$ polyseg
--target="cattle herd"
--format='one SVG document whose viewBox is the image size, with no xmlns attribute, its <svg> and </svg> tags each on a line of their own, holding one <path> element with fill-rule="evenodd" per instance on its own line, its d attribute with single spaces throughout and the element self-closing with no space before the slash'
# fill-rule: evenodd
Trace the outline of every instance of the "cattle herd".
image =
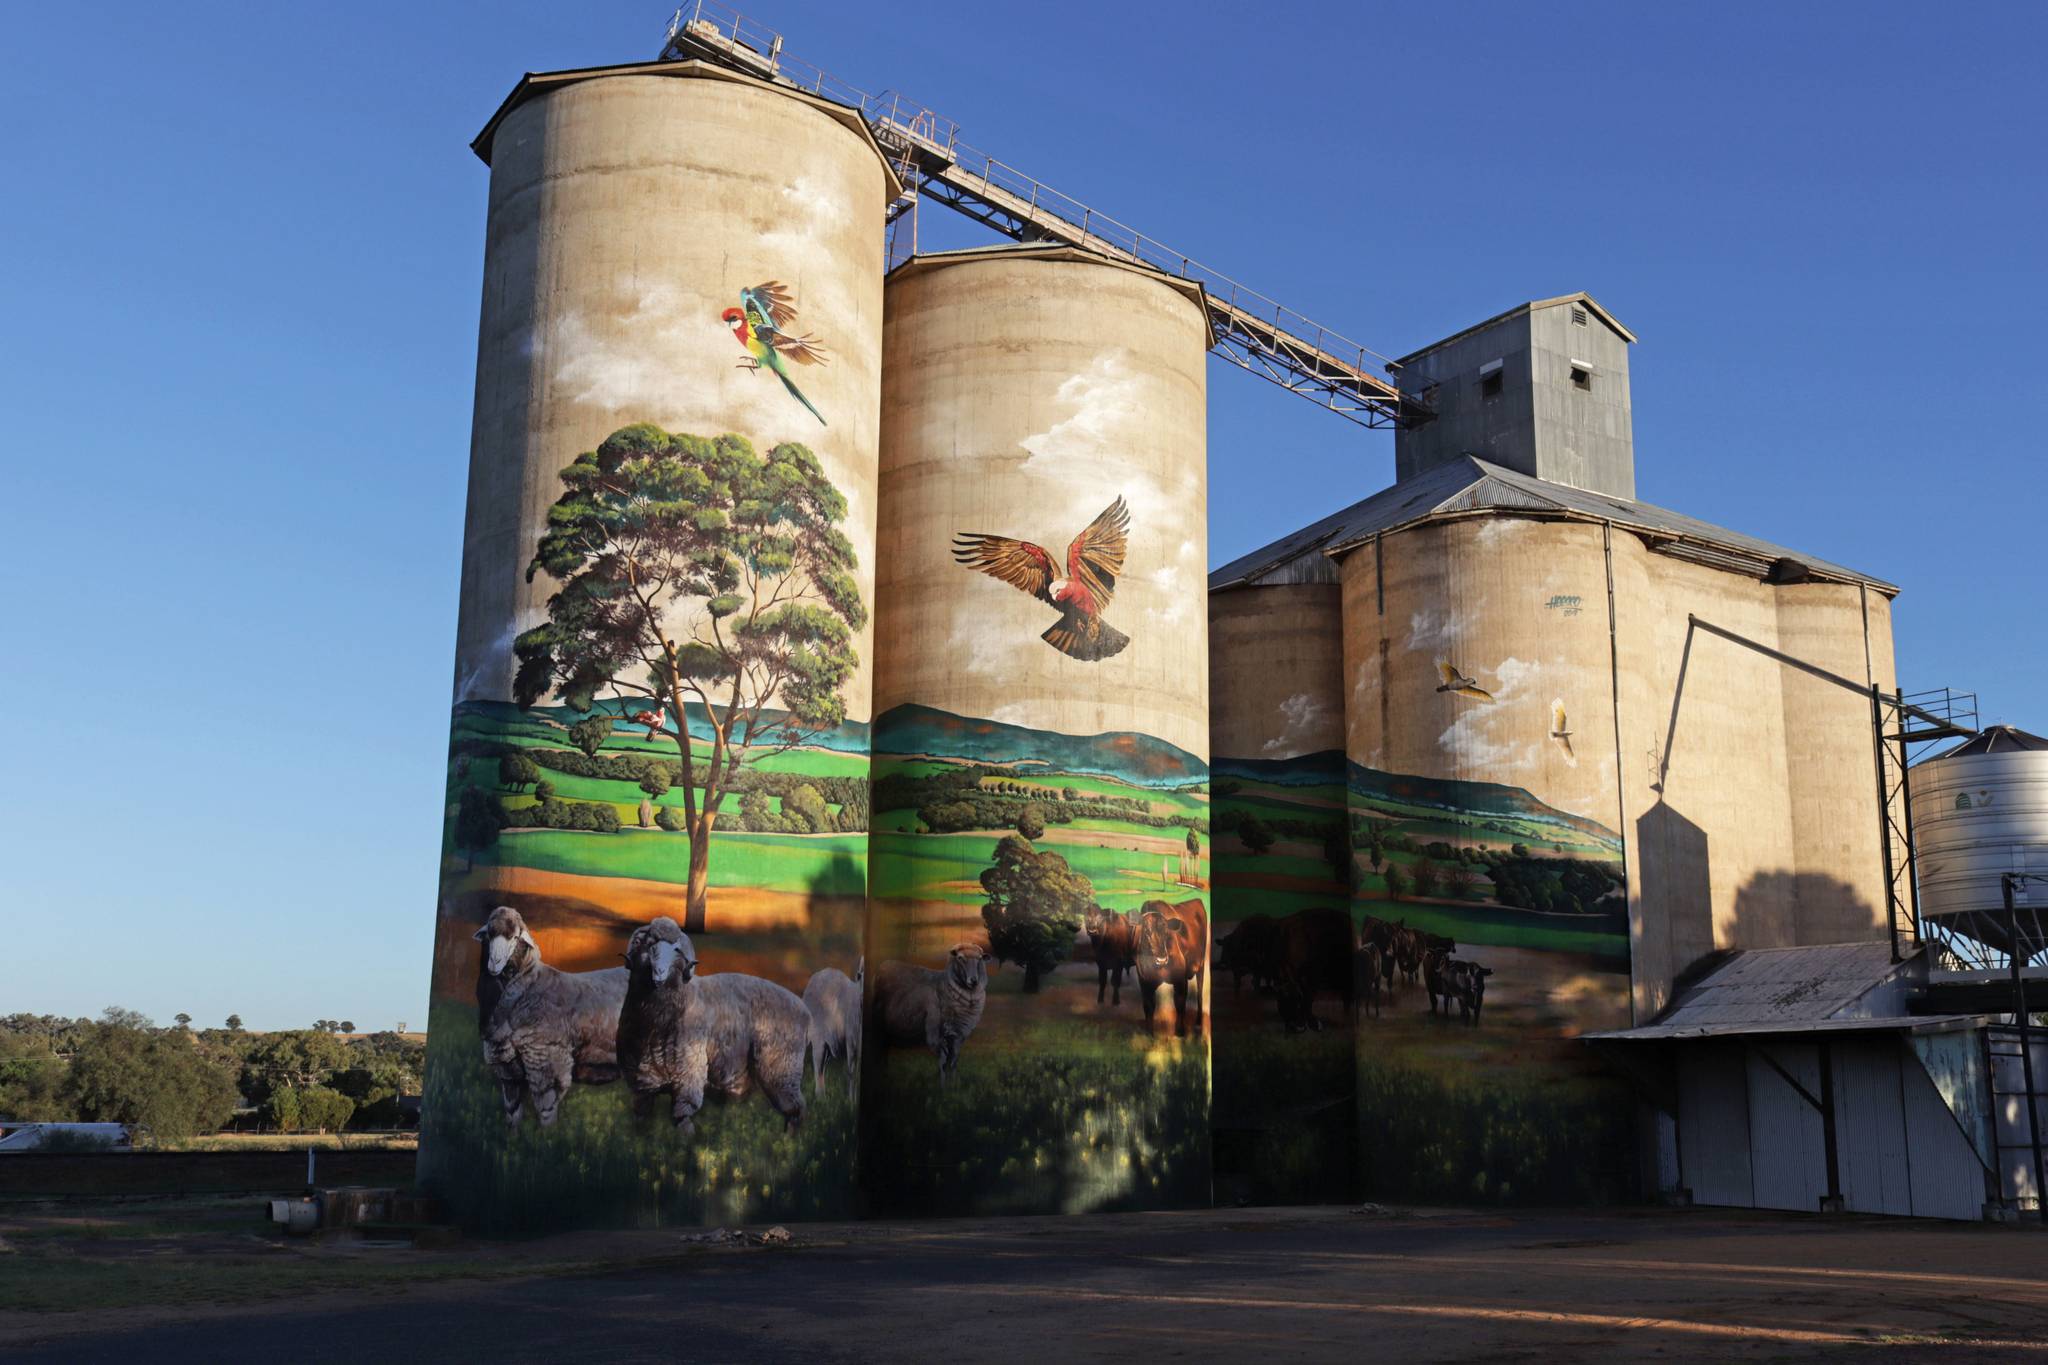
<svg viewBox="0 0 2048 1365">
<path fill-rule="evenodd" d="M 1324 1026 L 1313 1011 L 1317 995 L 1335 996 L 1348 1015 L 1379 1017 L 1382 999 L 1401 982 L 1424 985 L 1432 1013 L 1448 1018 L 1454 1004 L 1463 1023 L 1477 1025 L 1491 968 L 1452 956 L 1457 947 L 1453 939 L 1368 915 L 1355 931 L 1350 915 L 1338 909 L 1312 908 L 1281 917 L 1255 913 L 1216 941 L 1216 968 L 1231 973 L 1234 994 L 1249 975 L 1255 989 L 1274 993 L 1283 1023 L 1291 1031 L 1318 1030 Z"/>
<path fill-rule="evenodd" d="M 1098 974 L 1098 1004 L 1108 990 L 1112 1007 L 1119 1004 L 1126 970 L 1134 974 L 1146 1024 L 1153 1022 L 1159 987 L 1170 986 L 1175 1007 L 1175 1037 L 1186 1037 L 1191 996 L 1199 1009 L 1207 967 L 1208 919 L 1204 901 L 1194 898 L 1172 904 L 1162 900 L 1148 900 L 1136 911 L 1120 913 L 1092 905 L 1084 919 Z"/>
</svg>

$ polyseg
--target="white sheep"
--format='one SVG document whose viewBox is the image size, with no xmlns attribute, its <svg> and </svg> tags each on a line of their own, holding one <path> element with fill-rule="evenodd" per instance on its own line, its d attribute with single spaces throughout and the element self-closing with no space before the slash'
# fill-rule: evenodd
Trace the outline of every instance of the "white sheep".
<svg viewBox="0 0 2048 1365">
<path fill-rule="evenodd" d="M 479 1023 L 485 1063 L 499 1081 L 506 1121 L 517 1125 L 529 1099 L 540 1125 L 552 1125 L 570 1083 L 601 1084 L 617 1079 L 616 1029 L 629 978 L 624 967 L 572 974 L 547 966 L 520 913 L 508 906 L 498 906 L 473 936 L 483 945 L 480 994 L 494 997 L 480 1004 Z"/>
<path fill-rule="evenodd" d="M 739 972 L 698 976 L 695 947 L 673 919 L 663 916 L 634 931 L 627 949 L 628 982 L 620 1014 L 617 1038 L 618 1066 L 634 1093 L 636 1110 L 644 1117 L 661 1091 L 672 1092 L 672 1114 L 679 1133 L 690 1134 L 708 1090 L 738 1099 L 756 1084 L 792 1130 L 801 1120 L 804 1108 L 801 1083 L 810 1028 L 806 1005 L 785 987 Z"/>
<path fill-rule="evenodd" d="M 815 1086 L 821 1090 L 823 1066 L 829 1055 L 838 1053 L 845 1065 L 847 1093 L 850 1099 L 856 1091 L 862 1031 L 861 1013 L 864 960 L 851 979 L 836 968 L 824 968 L 812 975 L 801 997 L 809 1016 L 808 1045 L 813 1066 Z"/>
<path fill-rule="evenodd" d="M 871 1011 L 884 1045 L 924 1046 L 938 1058 L 940 1081 L 944 1085 L 956 1068 L 961 1047 L 977 1026 L 986 1002 L 987 950 L 971 941 L 952 947 L 945 970 L 928 969 L 901 962 L 885 962 L 879 970 Z"/>
</svg>

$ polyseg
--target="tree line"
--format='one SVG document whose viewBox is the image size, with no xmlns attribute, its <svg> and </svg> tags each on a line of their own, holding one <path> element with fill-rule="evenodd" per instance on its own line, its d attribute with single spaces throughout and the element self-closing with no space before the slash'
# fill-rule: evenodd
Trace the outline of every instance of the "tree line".
<svg viewBox="0 0 2048 1365">
<path fill-rule="evenodd" d="M 141 1130 L 141 1138 L 160 1145 L 220 1130 L 244 1107 L 253 1108 L 265 1125 L 284 1132 L 397 1127 L 403 1119 L 399 1096 L 420 1093 L 425 1044 L 395 1031 L 350 1038 L 350 1021 L 320 1020 L 315 1028 L 255 1033 L 243 1030 L 239 1016 L 230 1015 L 224 1028 L 193 1029 L 186 1014 L 173 1027 L 159 1028 L 139 1012 L 111 1006 L 97 1019 L 21 1014 L 0 1017 L 0 1117 L 21 1122 L 117 1122 Z"/>
<path fill-rule="evenodd" d="M 1013 828 L 1028 807 L 1043 824 L 1070 824 L 1079 819 L 1110 819 L 1157 828 L 1175 828 L 1206 835 L 1211 827 L 1207 818 L 1178 811 L 1164 816 L 1152 811 L 1149 799 L 1084 792 L 1070 785 L 1057 790 L 1015 781 L 1007 769 L 977 765 L 966 765 L 922 776 L 889 772 L 873 783 L 877 810 L 912 809 L 930 833 Z"/>
</svg>

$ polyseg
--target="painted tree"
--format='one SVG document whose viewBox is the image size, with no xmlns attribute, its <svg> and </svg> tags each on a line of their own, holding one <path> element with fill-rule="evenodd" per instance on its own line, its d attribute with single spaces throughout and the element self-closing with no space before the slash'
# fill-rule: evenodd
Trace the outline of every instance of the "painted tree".
<svg viewBox="0 0 2048 1365">
<path fill-rule="evenodd" d="M 622 428 L 561 472 L 565 490 L 552 507 L 527 577 L 543 571 L 561 585 L 548 603 L 548 620 L 516 639 L 515 699 L 529 709 L 552 692 L 573 708 L 590 711 L 600 692 L 654 702 L 679 753 L 685 824 L 690 846 L 685 928 L 703 930 L 712 836 L 721 802 L 748 760 L 792 747 L 845 721 L 841 690 L 859 662 L 852 640 L 867 618 L 853 575 L 857 556 L 840 528 L 847 506 L 809 448 L 782 443 L 763 456 L 737 434 L 708 439 L 643 424 Z M 693 704 L 709 728 L 708 752 L 700 756 L 690 741 L 688 717 Z"/>
<path fill-rule="evenodd" d="M 1056 853 L 1036 851 L 1026 839 L 1014 834 L 1005 836 L 996 846 L 993 865 L 979 875 L 987 900 L 982 912 L 993 956 L 1024 968 L 1023 992 L 1036 993 L 1042 976 L 1066 960 L 1094 897 L 1092 883 Z"/>
<path fill-rule="evenodd" d="M 509 819 L 500 800 L 493 793 L 466 786 L 459 795 L 453 833 L 453 845 L 467 856 L 467 868 L 473 870 L 475 856 L 496 844 L 501 830 L 507 826 Z"/>
<path fill-rule="evenodd" d="M 573 723 L 567 728 L 571 742 L 588 757 L 594 758 L 611 733 L 614 725 L 614 718 L 608 714 L 598 714 Z"/>
</svg>

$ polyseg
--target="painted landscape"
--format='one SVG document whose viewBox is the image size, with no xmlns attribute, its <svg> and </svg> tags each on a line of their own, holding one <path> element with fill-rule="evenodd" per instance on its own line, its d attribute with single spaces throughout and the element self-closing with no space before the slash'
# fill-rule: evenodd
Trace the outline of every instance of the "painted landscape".
<svg viewBox="0 0 2048 1365">
<path fill-rule="evenodd" d="M 709 1105 L 684 1141 L 665 1118 L 637 1120 L 627 1088 L 619 1083 L 572 1086 L 553 1127 L 506 1123 L 492 1077 L 480 1063 L 477 1007 L 480 949 L 471 934 L 496 905 L 512 904 L 523 914 L 547 966 L 576 973 L 616 968 L 631 932 L 660 915 L 684 922 L 690 836 L 681 829 L 676 743 L 633 726 L 621 706 L 601 703 L 590 711 L 474 702 L 457 707 L 452 731 L 426 1094 L 429 1164 L 443 1151 L 461 1174 L 441 1182 L 484 1227 L 507 1232 L 582 1224 L 701 1223 L 757 1218 L 850 1216 L 855 1210 L 855 1109 L 836 1061 L 821 1088 L 806 1078 L 807 1115 L 794 1133 L 757 1097 Z M 862 955 L 868 785 L 865 726 L 848 725 L 752 761 L 720 805 L 705 926 L 695 937 L 703 972 L 747 972 L 801 993 L 813 970 L 828 966 L 853 975 Z M 694 747 L 705 747 L 703 716 L 689 716 Z"/>
<path fill-rule="evenodd" d="M 983 1012 L 946 1082 L 928 1051 L 868 1046 L 863 1153 L 878 1209 L 897 1212 L 1139 1208 L 1206 1203 L 1209 1186 L 1206 976 L 1192 977 L 1184 1016 L 1175 1010 L 1171 986 L 1159 986 L 1148 1025 L 1134 969 L 1102 979 L 1088 925 L 1138 924 L 1150 909 L 1166 921 L 1200 925 L 1200 957 L 1207 949 L 1209 815 L 1206 765 L 1192 754 L 1138 733 L 1070 736 L 917 707 L 898 707 L 876 720 L 869 951 L 929 967 L 941 966 L 956 943 L 984 947 L 994 959 Z"/>
<path fill-rule="evenodd" d="M 1622 841 L 1597 823 L 1548 806 L 1521 788 L 1377 772 L 1325 752 L 1282 761 L 1219 760 L 1216 768 L 1218 913 L 1218 1130 L 1242 1125 L 1246 1190 L 1253 1198 L 1334 1198 L 1356 1159 L 1356 1194 L 1369 1198 L 1516 1201 L 1621 1197 L 1633 1162 L 1625 1103 L 1611 1083 L 1597 1077 L 1576 1036 L 1627 1022 L 1628 946 Z M 1235 982 L 1233 936 L 1250 920 L 1273 920 L 1344 907 L 1358 941 L 1380 943 L 1387 959 L 1376 1003 L 1356 978 L 1330 969 L 1321 976 L 1309 1026 L 1284 1020 L 1271 983 Z M 1451 965 L 1468 964 L 1461 990 L 1450 989 Z M 1355 1115 L 1355 1150 L 1337 1130 Z M 1431 999 L 1433 948 L 1440 995 Z"/>
</svg>

